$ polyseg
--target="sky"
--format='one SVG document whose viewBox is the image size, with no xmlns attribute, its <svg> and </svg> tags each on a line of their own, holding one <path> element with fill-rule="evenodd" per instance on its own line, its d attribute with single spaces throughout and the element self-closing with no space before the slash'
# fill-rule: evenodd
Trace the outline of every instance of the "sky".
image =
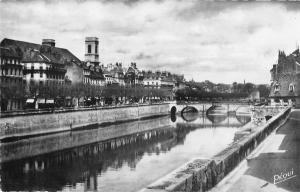
<svg viewBox="0 0 300 192">
<path fill-rule="evenodd" d="M 138 68 L 148 70 L 165 70 L 179 74 L 184 74 L 187 80 L 203 81 L 208 80 L 218 83 L 249 82 L 259 83 L 270 83 L 270 68 L 277 62 L 278 50 L 283 50 L 287 53 L 291 53 L 300 42 L 300 3 L 286 2 L 221 2 L 186 0 L 102 0 L 98 1 L 88 0 L 46 0 L 42 1 L 26 0 L 0 0 L 0 39 L 8 38 L 36 43 L 41 43 L 43 38 L 55 39 L 57 47 L 67 48 L 80 59 L 84 61 L 84 41 L 86 36 L 94 36 L 99 38 L 99 55 L 101 63 L 105 64 L 118 62 L 122 62 L 124 66 L 128 66 L 131 62 L 136 62 Z"/>
</svg>

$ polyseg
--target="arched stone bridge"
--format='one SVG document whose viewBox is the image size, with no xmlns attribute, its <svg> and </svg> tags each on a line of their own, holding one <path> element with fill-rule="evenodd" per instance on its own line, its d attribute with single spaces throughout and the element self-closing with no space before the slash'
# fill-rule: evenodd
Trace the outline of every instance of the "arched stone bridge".
<svg viewBox="0 0 300 192">
<path fill-rule="evenodd" d="M 213 110 L 225 112 L 230 113 L 250 113 L 250 105 L 249 105 L 246 103 L 190 103 L 178 104 L 174 102 L 175 103 L 170 103 L 170 107 L 169 112 L 170 110 L 171 114 L 179 113 L 183 113 L 187 111 L 190 111 L 205 112 L 207 113 Z"/>
</svg>

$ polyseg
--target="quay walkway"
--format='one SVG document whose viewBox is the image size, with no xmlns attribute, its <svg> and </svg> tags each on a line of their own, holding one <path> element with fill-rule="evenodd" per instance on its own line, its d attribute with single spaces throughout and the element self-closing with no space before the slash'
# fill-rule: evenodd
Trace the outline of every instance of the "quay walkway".
<svg viewBox="0 0 300 192">
<path fill-rule="evenodd" d="M 240 165 L 220 182 L 217 186 L 212 189 L 211 192 L 246 192 L 250 191 L 261 192 L 275 192 L 300 191 L 300 110 L 295 108 L 291 113 L 286 122 L 269 136 L 261 145 L 248 156 L 246 160 L 242 161 Z"/>
</svg>

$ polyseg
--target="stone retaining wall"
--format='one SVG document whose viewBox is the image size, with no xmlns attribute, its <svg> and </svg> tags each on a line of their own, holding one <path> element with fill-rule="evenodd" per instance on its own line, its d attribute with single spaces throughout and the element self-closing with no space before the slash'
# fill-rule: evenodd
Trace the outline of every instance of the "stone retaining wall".
<svg viewBox="0 0 300 192">
<path fill-rule="evenodd" d="M 157 181 L 141 191 L 146 192 L 164 192 L 168 191 L 185 192 L 190 192 L 195 191 L 200 192 L 209 190 L 219 182 L 242 161 L 246 157 L 250 154 L 252 150 L 266 138 L 273 130 L 284 122 L 289 114 L 292 108 L 289 108 L 284 110 L 277 115 L 270 119 L 265 125 L 258 128 L 256 132 L 245 136 L 233 143 L 223 151 L 216 155 L 211 159 L 195 159 L 189 162 L 168 175 Z"/>
<path fill-rule="evenodd" d="M 120 124 L 115 124 L 95 129 L 88 129 L 77 131 L 67 132 L 55 134 L 51 134 L 39 137 L 35 137 L 28 139 L 23 139 L 18 141 L 12 142 L 2 143 L 0 146 L 0 163 L 8 161 L 13 160 L 39 155 L 62 150 L 70 148 L 82 146 L 115 138 L 121 138 L 127 135 L 146 132 L 153 131 L 161 129 L 174 129 L 170 125 L 170 121 L 168 117 L 162 117 L 154 119 L 156 120 L 150 119 L 139 121 L 133 121 Z"/>
<path fill-rule="evenodd" d="M 80 111 L 64 112 L 32 115 L 30 116 L 18 116 L 12 117 L 0 118 L 0 139 L 11 137 L 19 137 L 24 136 L 50 133 L 70 130 L 82 127 L 101 124 L 108 123 L 112 123 L 126 121 L 155 116 L 166 115 L 169 111 L 169 104 L 158 104 L 154 105 L 147 105 L 139 106 L 121 107 L 101 109 L 95 109 Z"/>
</svg>

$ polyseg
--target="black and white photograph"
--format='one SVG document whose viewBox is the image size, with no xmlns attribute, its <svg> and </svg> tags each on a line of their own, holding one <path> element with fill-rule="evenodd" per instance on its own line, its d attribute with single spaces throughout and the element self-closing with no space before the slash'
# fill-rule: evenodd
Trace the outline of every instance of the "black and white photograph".
<svg viewBox="0 0 300 192">
<path fill-rule="evenodd" d="M 296 0 L 0 0 L 0 191 L 61 192 L 300 192 L 300 1 Z"/>
</svg>

